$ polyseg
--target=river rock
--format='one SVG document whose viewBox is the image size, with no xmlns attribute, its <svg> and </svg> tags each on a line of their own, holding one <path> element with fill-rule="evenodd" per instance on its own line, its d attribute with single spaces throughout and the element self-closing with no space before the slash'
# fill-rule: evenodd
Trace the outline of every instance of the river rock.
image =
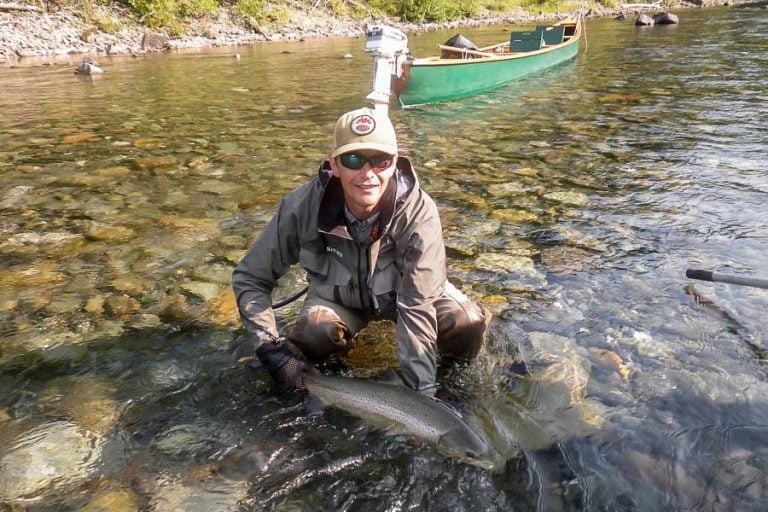
<svg viewBox="0 0 768 512">
<path fill-rule="evenodd" d="M 128 227 L 93 222 L 87 230 L 86 237 L 92 240 L 108 242 L 124 242 L 136 237 L 136 231 Z"/>
<path fill-rule="evenodd" d="M 149 281 L 132 274 L 126 274 L 118 277 L 112 280 L 110 284 L 112 289 L 118 292 L 126 294 L 133 297 L 140 297 L 152 289 L 152 283 Z"/>
<path fill-rule="evenodd" d="M 660 25 L 679 24 L 679 17 L 672 13 L 662 12 L 664 13 L 658 13 L 653 16 L 653 20 L 655 24 Z"/>
<path fill-rule="evenodd" d="M 81 427 L 90 432 L 103 435 L 112 430 L 117 423 L 120 415 L 119 403 L 115 398 L 118 389 L 113 382 L 93 374 L 85 374 L 53 380 L 41 393 L 40 404 L 53 408 L 61 414 L 71 418 Z"/>
<path fill-rule="evenodd" d="M 613 370 L 625 380 L 629 378 L 631 372 L 630 368 L 626 365 L 622 359 L 617 353 L 610 350 L 591 347 L 589 351 L 592 362 L 596 364 Z"/>
<path fill-rule="evenodd" d="M 555 191 L 544 194 L 543 198 L 566 204 L 577 206 L 585 206 L 588 202 L 587 196 L 583 193 L 571 191 Z"/>
<path fill-rule="evenodd" d="M 78 509 L 77 512 L 136 512 L 141 509 L 141 498 L 130 489 L 121 485 L 116 483 L 114 487 L 110 486 L 95 493 L 87 504 Z"/>
<path fill-rule="evenodd" d="M 492 219 L 513 224 L 521 224 L 538 220 L 538 216 L 525 210 L 510 208 L 505 209 L 496 209 L 491 214 Z"/>
<path fill-rule="evenodd" d="M 141 39 L 141 48 L 146 51 L 153 51 L 164 50 L 170 48 L 170 40 L 169 36 L 163 33 L 146 32 Z"/>
<path fill-rule="evenodd" d="M 204 310 L 204 319 L 214 325 L 220 327 L 239 327 L 241 324 L 233 290 L 228 286 L 220 291 L 218 296 L 206 302 Z"/>
<path fill-rule="evenodd" d="M 216 180 L 206 180 L 199 185 L 196 189 L 198 192 L 211 194 L 221 196 L 228 196 L 233 195 L 242 189 L 241 185 L 233 183 L 229 183 Z"/>
<path fill-rule="evenodd" d="M 452 231 L 446 231 L 444 234 L 444 241 L 446 249 L 451 256 L 463 258 L 470 257 L 475 257 L 477 254 L 477 246 L 478 242 L 477 237 L 463 233 Z"/>
<path fill-rule="evenodd" d="M 195 297 L 201 298 L 205 301 L 218 297 L 221 288 L 219 284 L 199 281 L 192 281 L 181 284 L 180 288 L 185 292 Z"/>
<path fill-rule="evenodd" d="M 210 482 L 171 481 L 159 488 L 151 503 L 151 511 L 156 512 L 224 512 L 237 509 L 238 503 L 246 498 L 249 486 L 246 481 L 229 481 L 221 479 L 216 479 Z"/>
<path fill-rule="evenodd" d="M 196 268 L 192 273 L 192 277 L 197 280 L 223 285 L 231 283 L 233 267 L 229 265 L 218 263 L 213 263 L 205 266 Z"/>
<path fill-rule="evenodd" d="M 589 379 L 591 365 L 587 351 L 569 338 L 546 332 L 529 332 L 530 346 L 529 351 L 523 350 L 526 361 L 536 374 L 538 379 L 546 382 L 551 386 L 558 384 L 562 386 L 564 394 L 568 399 L 568 403 L 574 403 L 583 401 Z"/>
<path fill-rule="evenodd" d="M 0 209 L 22 209 L 26 203 L 26 198 L 33 189 L 31 186 L 16 186 L 6 192 L 0 201 Z"/>
<path fill-rule="evenodd" d="M 527 257 L 515 256 L 493 253 L 483 253 L 476 259 L 474 264 L 478 269 L 496 273 L 531 272 L 535 272 L 535 266 L 533 260 Z"/>
<path fill-rule="evenodd" d="M 99 439 L 71 422 L 57 421 L 41 425 L 5 444 L 0 462 L 0 500 L 12 503 L 36 502 L 44 499 L 46 495 L 62 493 L 80 484 L 92 474 L 103 447 Z"/>
<path fill-rule="evenodd" d="M 61 284 L 67 281 L 67 275 L 58 270 L 58 266 L 52 263 L 45 263 L 28 266 L 12 268 L 6 271 L 0 272 L 0 288 L 31 288 L 48 285 L 54 285 Z"/>
<path fill-rule="evenodd" d="M 640 14 L 636 20 L 635 22 L 635 26 L 653 26 L 654 24 L 654 20 L 649 15 L 645 14 Z"/>
<path fill-rule="evenodd" d="M 530 187 L 526 186 L 518 181 L 506 183 L 489 185 L 487 188 L 488 193 L 494 197 L 499 198 L 509 197 L 525 193 L 529 191 Z"/>
<path fill-rule="evenodd" d="M 112 295 L 105 300 L 105 310 L 112 315 L 119 317 L 127 316 L 138 312 L 141 308 L 141 304 L 134 298 L 122 295 Z"/>
</svg>

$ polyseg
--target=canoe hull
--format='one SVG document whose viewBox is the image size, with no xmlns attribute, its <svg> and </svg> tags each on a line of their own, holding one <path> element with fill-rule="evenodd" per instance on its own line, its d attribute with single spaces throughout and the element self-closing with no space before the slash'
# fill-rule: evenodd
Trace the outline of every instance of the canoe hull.
<svg viewBox="0 0 768 512">
<path fill-rule="evenodd" d="M 531 52 L 506 54 L 496 57 L 469 59 L 415 59 L 405 69 L 407 80 L 402 90 L 397 94 L 401 106 L 408 106 L 445 101 L 473 95 L 497 88 L 507 83 L 552 67 L 574 58 L 579 50 L 580 29 L 574 37 L 562 44 Z"/>
</svg>

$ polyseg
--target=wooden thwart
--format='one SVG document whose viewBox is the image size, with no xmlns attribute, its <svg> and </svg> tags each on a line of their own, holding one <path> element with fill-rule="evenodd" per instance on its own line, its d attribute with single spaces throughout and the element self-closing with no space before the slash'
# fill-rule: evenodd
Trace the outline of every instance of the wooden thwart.
<svg viewBox="0 0 768 512">
<path fill-rule="evenodd" d="M 447 51 L 479 57 L 495 57 L 500 56 L 497 54 L 484 52 L 450 46 L 442 45 L 438 45 L 441 50 Z"/>
</svg>

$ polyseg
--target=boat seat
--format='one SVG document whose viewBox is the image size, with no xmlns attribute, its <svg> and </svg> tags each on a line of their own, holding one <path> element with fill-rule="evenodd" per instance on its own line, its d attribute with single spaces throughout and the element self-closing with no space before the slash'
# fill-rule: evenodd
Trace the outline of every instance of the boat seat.
<svg viewBox="0 0 768 512">
<path fill-rule="evenodd" d="M 546 45 L 555 45 L 563 43 L 565 32 L 565 26 L 559 25 L 561 26 L 538 26 L 536 29 L 542 31 L 544 43 Z"/>
<path fill-rule="evenodd" d="M 542 30 L 535 30 L 528 32 L 511 32 L 510 39 L 510 52 L 526 52 L 540 50 L 544 43 Z"/>
</svg>

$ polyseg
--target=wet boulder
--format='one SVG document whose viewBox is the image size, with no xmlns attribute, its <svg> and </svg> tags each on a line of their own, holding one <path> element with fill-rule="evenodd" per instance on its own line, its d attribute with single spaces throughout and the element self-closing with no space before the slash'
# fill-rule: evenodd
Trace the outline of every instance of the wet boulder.
<svg viewBox="0 0 768 512">
<path fill-rule="evenodd" d="M 147 51 L 153 51 L 164 50 L 170 48 L 170 39 L 168 35 L 161 33 L 156 33 L 148 32 L 143 35 L 141 42 L 141 49 Z"/>
<path fill-rule="evenodd" d="M 662 12 L 664 13 L 658 13 L 653 16 L 653 20 L 655 24 L 660 25 L 679 24 L 679 19 L 677 15 L 670 13 Z"/>
<path fill-rule="evenodd" d="M 42 500 L 47 496 L 63 492 L 76 487 L 86 480 L 94 471 L 103 447 L 101 442 L 73 423 L 60 421 L 43 425 L 6 444 L 0 459 L 0 502 L 27 503 Z"/>
<path fill-rule="evenodd" d="M 654 23 L 654 19 L 649 16 L 645 14 L 640 14 L 636 20 L 635 22 L 635 26 L 653 26 L 655 22 Z"/>
<path fill-rule="evenodd" d="M 75 74 L 90 76 L 91 75 L 103 74 L 104 70 L 92 59 L 89 57 L 84 57 L 81 63 L 76 66 L 75 70 Z"/>
</svg>

